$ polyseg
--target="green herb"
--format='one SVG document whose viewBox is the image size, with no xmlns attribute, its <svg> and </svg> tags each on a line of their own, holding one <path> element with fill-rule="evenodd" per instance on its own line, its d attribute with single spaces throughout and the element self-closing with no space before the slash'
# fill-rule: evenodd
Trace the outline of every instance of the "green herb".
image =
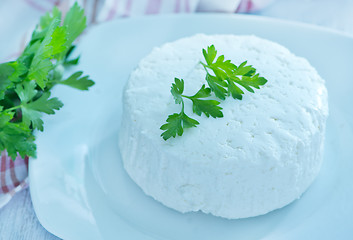
<svg viewBox="0 0 353 240">
<path fill-rule="evenodd" d="M 219 117 L 223 117 L 223 113 L 221 111 L 222 108 L 218 106 L 220 102 L 213 100 L 202 100 L 202 98 L 209 97 L 211 92 L 210 88 L 205 88 L 204 84 L 199 91 L 193 96 L 189 96 L 183 95 L 184 87 L 184 83 L 183 79 L 175 78 L 171 88 L 171 92 L 174 98 L 176 104 L 181 104 L 182 108 L 180 113 L 176 113 L 169 115 L 167 119 L 167 123 L 161 126 L 161 130 L 165 130 L 161 136 L 166 140 L 171 137 L 174 137 L 178 134 L 180 137 L 183 133 L 183 128 L 188 128 L 195 127 L 200 123 L 197 121 L 187 116 L 184 111 L 184 98 L 191 100 L 193 104 L 193 112 L 200 116 L 203 112 L 207 117 L 211 116 L 215 118 Z"/>
<path fill-rule="evenodd" d="M 268 81 L 264 77 L 260 77 L 259 74 L 256 74 L 256 69 L 250 65 L 246 65 L 248 61 L 245 61 L 238 66 L 238 67 L 229 60 L 224 60 L 224 55 L 219 56 L 215 62 L 217 52 L 213 44 L 207 48 L 207 52 L 204 48 L 203 53 L 206 63 L 201 62 L 207 72 L 206 76 L 206 80 L 209 86 L 218 98 L 225 100 L 226 97 L 230 95 L 235 99 L 241 100 L 244 93 L 239 87 L 240 86 L 250 92 L 254 93 L 254 90 L 252 88 L 258 89 Z M 213 71 L 214 75 L 213 75 L 207 70 L 209 69 Z"/>
<path fill-rule="evenodd" d="M 216 60 L 217 52 L 213 44 L 202 51 L 206 62 L 200 62 L 203 66 L 206 72 L 206 77 L 205 77 L 208 87 L 204 85 L 201 88 L 194 96 L 187 96 L 183 95 L 184 87 L 184 81 L 177 78 L 176 77 L 171 88 L 171 92 L 175 100 L 175 104 L 182 104 L 182 109 L 180 113 L 175 113 L 168 116 L 166 124 L 162 125 L 160 129 L 165 131 L 161 135 L 165 141 L 166 140 L 177 135 L 181 136 L 184 132 L 183 128 L 195 127 L 200 123 L 197 121 L 187 116 L 184 111 L 184 97 L 192 101 L 192 106 L 193 112 L 200 116 L 203 114 L 207 117 L 219 118 L 223 117 L 222 108 L 219 106 L 220 102 L 204 98 L 211 97 L 211 92 L 213 92 L 217 98 L 224 100 L 229 96 L 241 100 L 244 93 L 240 87 L 245 89 L 250 92 L 254 93 L 253 87 L 254 88 L 258 89 L 268 81 L 264 77 L 260 77 L 255 68 L 250 65 L 246 65 L 247 61 L 243 62 L 238 67 L 229 60 L 225 60 L 224 55 L 219 56 Z"/>
<path fill-rule="evenodd" d="M 52 87 L 58 84 L 66 85 L 81 90 L 87 90 L 95 83 L 87 76 L 83 76 L 81 71 L 76 72 L 66 79 L 63 79 L 63 74 L 66 68 L 78 64 L 79 58 L 69 59 L 74 47 L 73 42 L 83 31 L 86 27 L 86 18 L 83 10 L 76 2 L 67 13 L 62 23 L 61 18 L 61 13 L 55 6 L 52 12 L 41 17 L 40 22 L 35 29 L 33 33 L 30 41 L 19 58 L 15 61 L 0 64 L 0 151 L 7 150 L 9 156 L 14 160 L 18 153 L 23 157 L 28 156 L 34 157 L 36 153 L 35 137 L 32 130 L 38 130 L 43 131 L 43 125 L 42 114 L 55 114 L 55 110 L 59 110 L 63 105 L 59 99 L 50 97 Z"/>
</svg>

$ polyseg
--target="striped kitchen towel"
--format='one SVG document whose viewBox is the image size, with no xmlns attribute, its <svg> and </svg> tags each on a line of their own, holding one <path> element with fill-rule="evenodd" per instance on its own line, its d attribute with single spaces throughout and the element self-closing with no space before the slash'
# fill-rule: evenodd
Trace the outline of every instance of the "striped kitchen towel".
<svg viewBox="0 0 353 240">
<path fill-rule="evenodd" d="M 241 13 L 258 11 L 274 0 L 169 0 L 77 0 L 85 9 L 89 25 L 121 17 L 131 17 L 140 15 L 157 14 L 183 13 L 204 12 L 226 12 L 230 13 L 241 12 Z M 40 17 L 46 12 L 51 10 L 54 5 L 58 6 L 63 12 L 67 11 L 73 3 L 73 0 L 21 0 L 17 1 L 0 1 L 0 13 L 1 19 L 7 19 L 7 21 L 0 21 L 0 31 L 3 35 L 0 39 L 0 46 L 2 46 L 0 53 L 0 63 L 12 60 L 23 50 L 26 40 Z M 14 161 L 8 156 L 6 151 L 1 152 L 0 169 L 0 208 L 6 204 L 12 197 L 15 193 L 28 186 L 28 158 L 21 158 L 19 155 Z"/>
<path fill-rule="evenodd" d="M 0 193 L 0 208 L 4 206 L 12 197 L 15 193 L 27 187 L 28 186 L 27 182 L 28 170 L 28 157 L 22 158 L 19 155 L 14 161 L 8 156 L 6 151 L 1 152 L 0 169 L 0 186 L 1 184 Z"/>
</svg>

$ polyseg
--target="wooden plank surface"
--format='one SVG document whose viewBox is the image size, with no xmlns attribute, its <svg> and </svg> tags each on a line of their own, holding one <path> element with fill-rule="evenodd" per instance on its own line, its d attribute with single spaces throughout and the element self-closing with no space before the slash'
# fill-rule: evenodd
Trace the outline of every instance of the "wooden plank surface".
<svg viewBox="0 0 353 240">
<path fill-rule="evenodd" d="M 29 188 L 16 194 L 12 200 L 5 206 L 0 210 L 0 240 L 5 240 L 55 240 L 59 239 L 45 230 L 40 224 L 34 212 L 30 196 Z"/>
</svg>

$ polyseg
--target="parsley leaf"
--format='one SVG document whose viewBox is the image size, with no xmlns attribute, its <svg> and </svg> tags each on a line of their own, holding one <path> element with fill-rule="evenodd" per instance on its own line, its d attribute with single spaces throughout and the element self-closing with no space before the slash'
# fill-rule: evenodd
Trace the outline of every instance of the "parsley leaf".
<svg viewBox="0 0 353 240">
<path fill-rule="evenodd" d="M 182 78 L 181 80 L 177 78 L 174 79 L 175 83 L 172 83 L 171 92 L 174 98 L 176 104 L 178 104 L 182 103 L 182 94 L 184 90 L 184 82 Z"/>
<path fill-rule="evenodd" d="M 66 85 L 81 90 L 88 90 L 94 83 L 88 76 L 84 76 L 81 71 L 76 72 L 66 79 L 63 80 L 65 68 L 78 63 L 79 57 L 69 61 L 70 55 L 74 49 L 73 42 L 82 32 L 86 26 L 86 18 L 83 10 L 76 2 L 70 9 L 62 23 L 61 18 L 62 14 L 57 7 L 53 8 L 52 12 L 46 14 L 41 18 L 39 23 L 33 32 L 31 39 L 19 58 L 15 61 L 0 64 L 0 152 L 6 150 L 14 160 L 19 153 L 22 157 L 36 155 L 36 146 L 34 142 L 35 138 L 33 132 L 35 130 L 44 131 L 43 122 L 42 118 L 43 114 L 53 114 L 63 106 L 62 102 L 59 99 L 50 97 L 52 87 L 58 84 Z"/>
<path fill-rule="evenodd" d="M 182 108 L 180 113 L 175 113 L 171 115 L 169 115 L 166 121 L 167 123 L 161 126 L 160 128 L 161 130 L 165 130 L 161 135 L 165 141 L 171 137 L 175 138 L 178 134 L 180 137 L 183 133 L 183 128 L 188 128 L 195 127 L 200 123 L 197 121 L 187 116 L 184 111 L 184 102 L 183 97 L 186 97 L 182 95 L 184 90 L 184 83 L 183 79 L 181 79 L 175 78 L 171 88 L 171 92 L 174 98 L 176 104 L 182 104 Z"/>
<path fill-rule="evenodd" d="M 184 96 L 191 100 L 193 104 L 193 112 L 200 116 L 203 112 L 208 118 L 210 115 L 214 118 L 218 118 L 223 117 L 222 108 L 218 106 L 221 103 L 215 100 L 202 100 L 199 98 L 203 98 L 210 97 L 211 95 L 211 89 L 209 88 L 205 88 L 204 84 L 201 88 L 195 95 L 191 96 Z"/>
<path fill-rule="evenodd" d="M 75 3 L 70 9 L 67 13 L 64 20 L 63 26 L 65 26 L 67 30 L 67 39 L 66 43 L 65 43 L 67 47 L 70 47 L 73 42 L 83 31 L 86 27 L 86 16 L 84 15 L 84 11 L 75 1 Z"/>
<path fill-rule="evenodd" d="M 59 99 L 55 97 L 53 98 L 49 98 L 50 96 L 50 92 L 44 92 L 43 95 L 36 100 L 25 105 L 28 109 L 31 109 L 35 111 L 42 112 L 48 114 L 53 114 L 56 112 L 53 110 L 58 110 L 63 106 L 62 102 L 58 100 Z"/>
<path fill-rule="evenodd" d="M 71 60 L 68 60 L 66 59 L 63 64 L 65 66 L 70 66 L 77 65 L 79 61 L 80 57 L 78 57 Z"/>
<path fill-rule="evenodd" d="M 53 110 L 58 110 L 63 106 L 62 102 L 57 99 L 58 98 L 53 98 L 49 99 L 50 95 L 50 93 L 49 92 L 45 92 L 42 96 L 35 101 L 26 104 L 22 104 L 22 114 L 23 122 L 28 125 L 30 125 L 27 123 L 31 122 L 32 123 L 32 127 L 33 129 L 37 129 L 41 131 L 43 131 L 43 121 L 41 120 L 42 114 L 43 113 L 49 114 L 53 114 L 56 112 Z"/>
<path fill-rule="evenodd" d="M 215 94 L 216 96 L 222 100 L 226 100 L 225 99 L 227 95 L 227 88 L 226 90 L 227 85 L 224 81 L 220 80 L 216 77 L 211 75 L 208 73 L 207 73 L 205 78 L 210 88 Z"/>
<path fill-rule="evenodd" d="M 237 99 L 242 100 L 242 96 L 244 93 L 238 86 L 234 84 L 234 81 L 232 81 L 228 80 L 228 91 L 234 99 Z"/>
<path fill-rule="evenodd" d="M 36 28 L 39 29 L 44 30 L 48 28 L 51 24 L 54 19 L 61 19 L 61 13 L 59 9 L 55 6 L 54 7 L 52 11 L 53 12 L 48 12 L 43 16 L 40 19 L 39 26 Z"/>
<path fill-rule="evenodd" d="M 195 127 L 200 123 L 197 121 L 189 117 L 182 111 L 183 112 L 173 114 L 168 116 L 167 120 L 167 123 L 161 126 L 160 130 L 165 130 L 161 135 L 165 141 L 171 137 L 175 138 L 176 136 L 177 135 L 182 136 L 183 132 L 183 128 L 188 128 Z"/>
<path fill-rule="evenodd" d="M 208 64 L 212 64 L 212 63 L 214 60 L 217 54 L 217 52 L 214 46 L 215 45 L 212 45 L 207 47 L 207 52 L 204 48 L 203 51 L 202 49 L 203 55 L 207 63 Z"/>
<path fill-rule="evenodd" d="M 66 27 L 57 27 L 54 31 L 52 35 L 52 39 L 48 45 L 50 47 L 52 47 L 52 55 L 55 55 L 61 53 L 67 49 L 67 34 Z"/>
<path fill-rule="evenodd" d="M 223 117 L 223 114 L 221 110 L 222 108 L 218 106 L 216 106 L 220 104 L 221 103 L 215 100 L 208 100 L 192 99 L 193 105 L 193 112 L 200 116 L 201 116 L 201 113 L 204 113 L 208 118 L 210 115 L 214 118 L 218 118 Z"/>
<path fill-rule="evenodd" d="M 256 69 L 250 65 L 246 65 L 248 61 L 245 61 L 238 66 L 238 67 L 229 60 L 225 60 L 224 55 L 219 56 L 215 62 L 214 60 L 216 57 L 217 52 L 215 49 L 214 45 L 212 45 L 206 49 L 208 50 L 203 49 L 203 54 L 207 64 L 201 62 L 207 72 L 206 79 L 207 82 L 212 91 L 214 92 L 217 97 L 223 100 L 230 95 L 235 99 L 241 100 L 244 93 L 239 86 L 243 87 L 245 89 L 250 92 L 254 93 L 253 87 L 254 88 L 258 89 L 268 81 L 265 78 L 261 77 L 256 73 Z M 214 77 L 208 70 L 208 69 L 212 70 L 214 74 Z"/>
<path fill-rule="evenodd" d="M 14 160 L 19 152 L 22 157 L 29 156 L 35 156 L 36 146 L 34 143 L 34 137 L 29 129 L 20 123 L 14 123 L 10 122 L 14 115 L 9 113 L 0 112 L 0 150 L 7 150 L 9 156 Z"/>
<path fill-rule="evenodd" d="M 90 87 L 94 85 L 94 82 L 88 78 L 90 77 L 88 76 L 80 77 L 83 73 L 82 71 L 78 71 L 73 74 L 68 78 L 65 80 L 59 81 L 58 83 L 70 86 L 77 89 L 82 90 L 88 90 L 89 88 Z"/>
<path fill-rule="evenodd" d="M 75 48 L 75 47 L 73 44 L 67 51 L 64 57 L 64 59 L 63 66 L 67 67 L 68 66 L 77 65 L 79 61 L 80 57 L 80 56 L 77 57 L 73 59 L 69 60 L 69 59 L 71 55 L 71 54 Z"/>
<path fill-rule="evenodd" d="M 22 112 L 22 119 L 23 123 L 29 127 L 32 123 L 32 128 L 37 130 L 43 131 L 43 122 L 41 119 L 42 113 L 51 114 L 55 114 L 54 110 L 59 110 L 63 105 L 57 98 L 53 98 L 49 99 L 50 95 L 50 92 L 44 92 L 37 100 L 32 101 L 39 92 L 35 89 L 36 85 L 34 81 L 29 81 L 31 82 L 26 82 L 22 85 L 17 85 L 15 91 L 19 97 L 21 101 L 21 105 L 20 105 Z"/>
<path fill-rule="evenodd" d="M 50 45 L 51 41 L 56 41 L 51 37 L 56 27 L 58 27 L 60 23 L 60 19 L 53 19 L 53 20 L 48 28 L 47 34 L 39 46 L 34 56 L 29 70 L 28 77 L 31 80 L 35 80 L 38 85 L 41 89 L 45 88 L 48 81 L 47 77 L 50 71 L 53 67 L 52 61 L 50 61 L 53 57 L 53 47 Z"/>
<path fill-rule="evenodd" d="M 11 82 L 9 78 L 13 73 L 14 72 L 14 68 L 8 63 L 2 63 L 4 64 L 0 64 L 0 100 L 4 98 L 6 89 L 7 89 L 11 86 Z"/>
<path fill-rule="evenodd" d="M 244 93 L 240 86 L 250 92 L 254 93 L 254 88 L 258 89 L 268 81 L 257 73 L 256 74 L 256 69 L 250 65 L 247 65 L 247 60 L 237 66 L 229 60 L 225 60 L 224 54 L 216 58 L 218 52 L 213 44 L 204 49 L 202 51 L 206 63 L 200 62 L 206 71 L 206 75 L 205 79 L 209 87 L 203 85 L 194 96 L 189 96 L 183 95 L 184 87 L 184 83 L 183 79 L 175 78 L 171 88 L 171 92 L 174 98 L 176 104 L 182 104 L 182 109 L 180 113 L 175 113 L 167 117 L 167 123 L 161 126 L 160 130 L 165 130 L 161 135 L 164 140 L 183 134 L 183 128 L 194 127 L 200 123 L 195 120 L 187 116 L 184 111 L 184 97 L 192 101 L 192 108 L 194 113 L 200 116 L 203 114 L 207 117 L 219 118 L 223 117 L 222 107 L 219 106 L 221 102 L 214 100 L 205 98 L 211 97 L 212 91 L 218 99 L 224 100 L 229 96 L 241 100 Z"/>
<path fill-rule="evenodd" d="M 8 77 L 9 80 L 13 82 L 18 82 L 22 81 L 21 76 L 26 73 L 27 73 L 28 70 L 26 66 L 22 62 L 18 61 L 13 61 L 15 62 L 9 62 L 8 65 L 11 66 L 14 70 L 14 72 L 10 75 Z"/>
<path fill-rule="evenodd" d="M 38 92 L 35 88 L 36 88 L 36 83 L 33 81 L 28 81 L 30 82 L 25 82 L 21 85 L 17 85 L 15 91 L 20 99 L 22 101 L 20 102 L 26 103 L 28 102 L 35 97 Z"/>
</svg>

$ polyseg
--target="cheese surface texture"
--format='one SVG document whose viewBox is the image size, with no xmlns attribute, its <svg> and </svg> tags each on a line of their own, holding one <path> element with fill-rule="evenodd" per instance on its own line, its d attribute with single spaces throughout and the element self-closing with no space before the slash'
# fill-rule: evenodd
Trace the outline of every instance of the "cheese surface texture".
<svg viewBox="0 0 353 240">
<path fill-rule="evenodd" d="M 200 34 L 168 43 L 154 50 L 143 59 L 132 73 L 125 89 L 123 103 L 123 116 L 119 139 L 119 145 L 125 169 L 132 179 L 142 188 L 144 192 L 165 205 L 181 212 L 200 211 L 231 219 L 242 218 L 260 215 L 282 207 L 297 199 L 307 189 L 319 172 L 322 161 L 325 126 L 328 113 L 327 92 L 324 81 L 306 59 L 296 56 L 279 44 L 253 36 L 215 35 L 205 35 Z M 206 72 L 199 62 L 204 61 L 201 49 L 211 45 L 215 45 L 219 55 L 223 55 L 237 66 L 247 59 L 268 82 L 254 93 L 245 91 L 242 100 L 235 100 L 230 97 L 220 101 L 224 117 L 215 119 L 197 115 L 192 112 L 192 103 L 185 98 L 185 113 L 200 123 L 196 128 L 184 129 L 184 135 L 164 141 L 161 137 L 160 126 L 164 124 L 169 114 L 181 112 L 181 105 L 175 104 L 170 89 L 175 77 L 185 79 L 184 95 L 194 95 L 206 81 Z"/>
</svg>

